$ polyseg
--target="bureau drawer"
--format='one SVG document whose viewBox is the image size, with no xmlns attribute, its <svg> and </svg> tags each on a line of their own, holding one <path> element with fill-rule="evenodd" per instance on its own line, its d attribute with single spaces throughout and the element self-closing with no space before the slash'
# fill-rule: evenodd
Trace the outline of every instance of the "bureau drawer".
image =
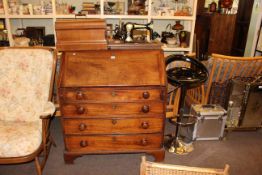
<svg viewBox="0 0 262 175">
<path fill-rule="evenodd" d="M 163 111 L 164 106 L 162 102 L 152 102 L 150 103 L 80 103 L 72 104 L 74 103 L 67 104 L 63 104 L 61 108 L 62 114 L 64 116 L 72 117 L 83 116 L 90 116 L 88 117 L 95 116 L 105 116 L 112 117 L 112 115 L 146 115 L 163 114 L 164 110 Z"/>
<path fill-rule="evenodd" d="M 121 102 L 126 101 L 130 101 L 151 100 L 163 100 L 165 94 L 161 94 L 165 92 L 161 93 L 161 89 L 134 89 L 130 90 L 130 89 L 109 88 L 96 88 L 92 89 L 84 88 L 75 89 L 71 88 L 61 88 L 59 92 L 60 92 L 59 96 L 61 100 L 68 101 L 104 101 Z"/>
<path fill-rule="evenodd" d="M 116 134 L 123 133 L 121 134 L 142 133 L 159 133 L 163 131 L 163 118 L 159 117 L 150 118 L 137 118 L 119 119 L 115 118 L 111 119 L 64 119 L 63 122 L 65 134 Z"/>
<path fill-rule="evenodd" d="M 112 136 L 112 135 L 90 136 L 66 136 L 65 138 L 65 142 L 67 151 L 76 152 L 82 152 L 103 151 L 130 151 L 150 149 L 158 149 L 162 147 L 162 135 L 160 134 L 144 134 L 140 135 L 118 135 Z"/>
</svg>

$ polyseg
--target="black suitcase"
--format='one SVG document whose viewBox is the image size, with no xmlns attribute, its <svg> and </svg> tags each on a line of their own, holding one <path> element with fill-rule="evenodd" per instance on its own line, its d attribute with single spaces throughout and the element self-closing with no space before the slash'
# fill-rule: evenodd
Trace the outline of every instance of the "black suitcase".
<svg viewBox="0 0 262 175">
<path fill-rule="evenodd" d="M 228 118 L 226 124 L 228 128 L 235 128 L 239 127 L 244 128 L 256 128 L 261 127 L 262 121 L 262 76 L 259 76 L 254 78 L 238 77 L 232 78 L 229 84 L 229 90 L 228 101 L 230 105 L 227 107 L 228 111 Z"/>
</svg>

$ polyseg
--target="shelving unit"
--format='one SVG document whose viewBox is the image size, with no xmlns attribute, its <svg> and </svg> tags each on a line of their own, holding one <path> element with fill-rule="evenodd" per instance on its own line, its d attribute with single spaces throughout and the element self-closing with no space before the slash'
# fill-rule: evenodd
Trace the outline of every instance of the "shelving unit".
<svg viewBox="0 0 262 175">
<path fill-rule="evenodd" d="M 169 52 L 192 52 L 193 46 L 193 38 L 195 26 L 197 0 L 187 0 L 191 10 L 192 11 L 190 16 L 164 16 L 156 15 L 154 11 L 154 3 L 159 3 L 159 0 L 147 0 L 148 8 L 148 13 L 145 15 L 129 15 L 125 14 L 121 15 L 109 15 L 104 13 L 104 3 L 110 1 L 125 1 L 126 5 L 128 0 L 79 0 L 73 1 L 67 0 L 68 2 L 76 4 L 82 4 L 82 2 L 99 2 L 100 6 L 100 14 L 89 14 L 80 18 L 99 18 L 106 19 L 107 23 L 119 24 L 119 20 L 124 21 L 137 21 L 140 23 L 147 23 L 152 20 L 154 21 L 154 25 L 153 29 L 160 34 L 165 30 L 167 24 L 175 24 L 175 21 L 180 20 L 185 27 L 186 31 L 190 32 L 190 38 L 188 47 L 184 48 L 178 47 L 167 47 L 167 45 L 163 46 L 164 51 Z M 5 20 L 5 25 L 8 32 L 8 38 L 11 46 L 14 44 L 12 35 L 14 34 L 15 28 L 20 25 L 20 27 L 27 27 L 23 26 L 28 19 L 31 26 L 43 26 L 41 20 L 50 20 L 45 28 L 49 28 L 50 33 L 47 34 L 55 34 L 54 28 L 54 24 L 57 19 L 74 19 L 76 15 L 72 14 L 57 14 L 56 8 L 56 4 L 58 0 L 50 0 L 52 4 L 52 14 L 44 15 L 13 15 L 8 13 L 8 0 L 2 0 L 4 8 L 4 14 L 0 14 L 0 18 Z M 34 3 L 37 1 L 33 0 L 20 0 L 21 3 L 25 2 Z M 161 0 L 171 3 L 174 2 L 171 0 Z M 77 9 L 81 9 L 78 6 Z M 34 21 L 30 23 L 30 20 Z M 53 25 L 49 25 L 50 22 Z M 66 0 L 63 0 L 64 3 Z"/>
</svg>

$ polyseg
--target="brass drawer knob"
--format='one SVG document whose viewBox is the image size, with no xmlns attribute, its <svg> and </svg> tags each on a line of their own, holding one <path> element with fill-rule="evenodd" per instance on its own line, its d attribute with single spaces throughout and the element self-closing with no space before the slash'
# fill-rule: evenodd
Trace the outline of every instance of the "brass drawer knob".
<svg viewBox="0 0 262 175">
<path fill-rule="evenodd" d="M 141 127 L 144 129 L 148 129 L 149 127 L 149 123 L 145 121 L 143 123 L 142 121 Z"/>
<path fill-rule="evenodd" d="M 83 148 L 88 146 L 88 142 L 86 140 L 82 140 L 81 142 L 80 140 L 80 146 L 83 147 Z"/>
<path fill-rule="evenodd" d="M 84 99 L 84 95 L 82 91 L 78 91 L 77 93 L 76 91 L 76 99 L 79 100 L 83 100 Z"/>
<path fill-rule="evenodd" d="M 80 114 L 84 114 L 85 112 L 85 108 L 81 106 L 78 106 L 77 109 L 77 113 Z"/>
<path fill-rule="evenodd" d="M 141 141 L 141 145 L 143 146 L 147 146 L 148 144 L 148 140 L 145 138 L 144 137 Z"/>
<path fill-rule="evenodd" d="M 150 97 L 150 93 L 148 92 L 143 92 L 143 94 L 142 95 L 144 99 L 148 99 Z"/>
<path fill-rule="evenodd" d="M 86 130 L 87 126 L 86 124 L 82 123 L 80 124 L 79 125 L 79 130 L 82 131 Z"/>
<path fill-rule="evenodd" d="M 150 107 L 148 105 L 144 105 L 142 108 L 142 112 L 144 113 L 148 113 L 150 111 Z"/>
</svg>

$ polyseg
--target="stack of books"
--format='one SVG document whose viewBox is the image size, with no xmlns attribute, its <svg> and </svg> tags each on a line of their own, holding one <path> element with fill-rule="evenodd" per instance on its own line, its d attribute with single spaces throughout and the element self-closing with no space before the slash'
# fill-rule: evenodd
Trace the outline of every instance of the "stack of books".
<svg viewBox="0 0 262 175">
<path fill-rule="evenodd" d="M 81 15 L 82 14 L 96 14 L 95 4 L 91 2 L 83 2 L 82 7 Z"/>
</svg>

